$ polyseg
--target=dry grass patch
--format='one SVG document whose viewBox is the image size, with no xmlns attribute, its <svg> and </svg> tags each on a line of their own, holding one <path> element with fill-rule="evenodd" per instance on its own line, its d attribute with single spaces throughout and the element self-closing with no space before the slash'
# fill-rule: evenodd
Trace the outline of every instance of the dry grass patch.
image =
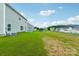
<svg viewBox="0 0 79 59">
<path fill-rule="evenodd" d="M 45 43 L 45 48 L 47 51 L 49 56 L 58 56 L 71 55 L 76 55 L 77 54 L 77 50 L 71 46 L 66 46 L 65 47 L 64 42 L 60 41 L 57 39 L 56 39 L 49 37 L 43 37 L 44 45 Z"/>
</svg>

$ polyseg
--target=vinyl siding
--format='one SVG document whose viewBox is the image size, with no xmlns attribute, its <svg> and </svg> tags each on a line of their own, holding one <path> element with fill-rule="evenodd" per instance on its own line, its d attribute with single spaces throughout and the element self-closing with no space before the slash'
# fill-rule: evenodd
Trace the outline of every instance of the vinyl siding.
<svg viewBox="0 0 79 59">
<path fill-rule="evenodd" d="M 19 15 L 17 13 L 7 6 L 6 5 L 5 10 L 6 8 L 5 13 L 6 11 L 5 16 L 5 20 L 6 24 L 5 22 L 6 27 L 5 28 L 7 33 L 14 33 L 19 32 L 26 31 L 27 27 L 26 26 L 27 21 L 22 17 Z M 6 30 L 8 29 L 7 25 L 10 24 L 11 24 L 11 31 Z M 20 26 L 23 26 L 23 30 L 20 30 Z M 21 20 L 18 19 L 21 18 Z"/>
</svg>

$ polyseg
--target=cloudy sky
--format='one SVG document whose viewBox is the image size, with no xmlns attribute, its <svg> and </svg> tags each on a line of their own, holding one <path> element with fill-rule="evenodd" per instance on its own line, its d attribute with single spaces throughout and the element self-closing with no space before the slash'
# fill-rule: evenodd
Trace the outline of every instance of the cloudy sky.
<svg viewBox="0 0 79 59">
<path fill-rule="evenodd" d="M 71 24 L 79 24 L 79 4 L 76 3 L 72 4 L 74 3 L 71 4 L 65 3 L 18 3 L 14 4 L 10 4 L 10 5 L 23 15 L 27 18 L 28 22 L 30 22 L 32 25 L 40 27 L 47 27 L 52 25 L 56 25 Z"/>
</svg>

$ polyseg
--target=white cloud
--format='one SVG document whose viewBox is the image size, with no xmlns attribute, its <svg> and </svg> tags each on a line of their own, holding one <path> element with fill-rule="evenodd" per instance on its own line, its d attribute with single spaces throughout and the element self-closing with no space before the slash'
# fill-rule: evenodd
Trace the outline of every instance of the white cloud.
<svg viewBox="0 0 79 59">
<path fill-rule="evenodd" d="M 52 21 L 52 25 L 50 26 L 55 25 L 64 25 L 69 24 L 67 22 L 63 20 L 58 20 L 60 21 Z"/>
<path fill-rule="evenodd" d="M 55 13 L 57 11 L 53 10 L 42 10 L 41 12 L 40 10 L 40 15 L 45 16 L 49 16 Z"/>
<path fill-rule="evenodd" d="M 40 27 L 41 25 L 41 24 L 37 22 L 33 24 L 35 25 L 34 26 Z"/>
<path fill-rule="evenodd" d="M 51 25 L 51 23 L 47 21 L 48 22 L 45 22 L 41 25 L 44 27 L 52 26 Z"/>
<path fill-rule="evenodd" d="M 54 21 L 53 20 L 52 25 L 62 25 L 75 24 L 79 24 L 79 15 L 73 17 L 71 17 L 65 20 Z"/>
<path fill-rule="evenodd" d="M 40 28 L 42 28 L 46 27 L 51 26 L 51 23 L 47 21 L 45 22 L 31 22 L 31 24 Z"/>
<path fill-rule="evenodd" d="M 42 28 L 45 27 L 56 25 L 62 25 L 75 24 L 79 24 L 79 15 L 73 17 L 71 17 L 65 20 L 52 21 L 51 22 L 49 21 L 42 22 L 38 21 L 36 21 L 33 19 L 29 19 L 29 22 L 33 25 L 41 28 L 42 26 Z"/>
<path fill-rule="evenodd" d="M 38 21 L 36 21 L 36 20 L 32 18 L 28 18 L 28 22 L 34 26 L 37 27 L 41 27 L 39 28 L 43 27 L 43 24 L 45 23 Z"/>
<path fill-rule="evenodd" d="M 73 24 L 79 24 L 79 15 L 69 18 L 68 19 L 67 21 Z"/>
<path fill-rule="evenodd" d="M 74 17 L 78 17 L 79 19 L 79 15 L 78 15 L 76 16 Z"/>
<path fill-rule="evenodd" d="M 61 6 L 58 7 L 59 9 L 63 9 L 63 7 Z"/>
<path fill-rule="evenodd" d="M 79 15 L 76 16 L 72 17 L 71 17 L 65 20 L 52 21 L 53 22 L 48 23 L 49 25 L 47 26 L 59 25 L 64 25 L 75 24 L 79 24 Z"/>
<path fill-rule="evenodd" d="M 43 24 L 45 23 L 39 22 L 35 22 L 32 24 L 36 27 L 43 28 L 44 27 Z"/>
</svg>

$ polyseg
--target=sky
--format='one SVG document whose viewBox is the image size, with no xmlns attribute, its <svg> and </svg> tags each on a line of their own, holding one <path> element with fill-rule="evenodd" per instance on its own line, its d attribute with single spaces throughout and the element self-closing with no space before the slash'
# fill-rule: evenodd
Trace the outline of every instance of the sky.
<svg viewBox="0 0 79 59">
<path fill-rule="evenodd" d="M 75 24 L 79 24 L 79 3 L 14 3 L 9 5 L 13 6 L 12 7 L 20 13 L 27 18 L 28 22 L 32 24 L 33 26 L 42 27 L 42 28 L 45 27 L 56 25 L 60 25 Z"/>
</svg>

